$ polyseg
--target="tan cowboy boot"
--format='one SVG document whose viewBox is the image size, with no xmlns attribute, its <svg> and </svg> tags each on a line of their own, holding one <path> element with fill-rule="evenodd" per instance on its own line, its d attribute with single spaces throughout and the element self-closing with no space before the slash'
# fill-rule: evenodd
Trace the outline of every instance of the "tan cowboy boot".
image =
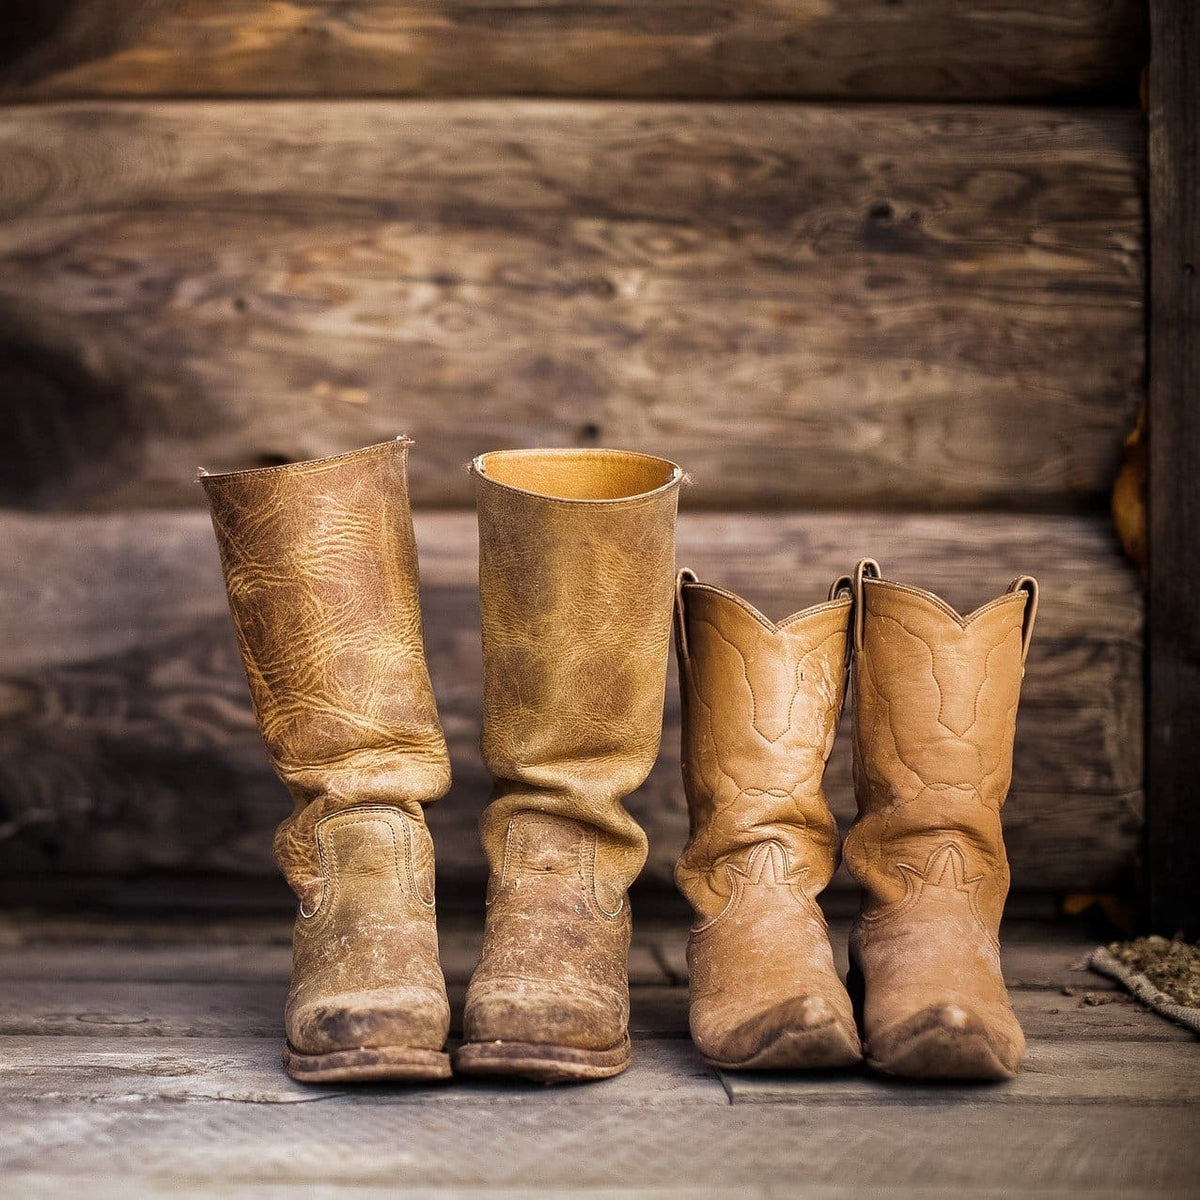
<svg viewBox="0 0 1200 1200">
<path fill-rule="evenodd" d="M 690 816 L 690 839 L 677 866 L 676 881 L 696 912 L 688 946 L 691 994 L 690 1023 L 693 1040 L 710 1063 L 727 1068 L 828 1068 L 857 1062 L 862 1055 L 851 1002 L 835 967 L 825 919 L 815 900 L 837 868 L 841 851 L 836 824 L 822 790 L 823 772 L 834 742 L 845 693 L 851 602 L 848 578 L 835 584 L 828 601 L 774 624 L 737 595 L 704 583 L 686 569 L 678 577 L 675 627 L 683 714 L 682 769 Z"/>
<path fill-rule="evenodd" d="M 605 450 L 530 450 L 486 454 L 473 461 L 478 506 L 485 707 L 481 750 L 494 779 L 493 797 L 481 821 L 482 842 L 491 868 L 483 955 L 468 988 L 462 1046 L 454 1065 L 464 1072 L 521 1076 L 545 1082 L 601 1078 L 621 1072 L 629 1063 L 627 955 L 631 931 L 627 889 L 645 863 L 646 836 L 621 805 L 624 797 L 645 781 L 660 743 L 672 596 L 674 519 L 681 473 L 672 463 L 645 455 Z"/>
<path fill-rule="evenodd" d="M 450 1019 L 434 920 L 433 848 L 421 807 L 443 794 L 449 785 L 449 761 L 424 658 L 415 548 L 406 482 L 407 440 L 399 439 L 345 455 L 298 464 L 201 477 L 210 502 L 233 618 L 260 727 L 274 766 L 294 798 L 295 811 L 276 831 L 275 859 L 300 901 L 294 933 L 292 979 L 286 1011 L 285 1067 L 300 1080 L 439 1079 L 451 1073 L 444 1045 Z"/>
<path fill-rule="evenodd" d="M 864 1037 L 868 1062 L 885 1073 L 916 1078 L 1002 1079 L 1015 1075 L 1024 1057 L 1025 1041 L 1009 1001 L 1001 972 L 998 930 L 1010 879 L 999 815 L 1010 784 L 1015 723 L 1022 676 L 1037 609 L 1037 585 L 1029 576 L 1016 579 L 1007 592 L 964 618 L 931 593 L 878 578 L 878 565 L 867 559 L 857 569 L 853 680 L 854 772 L 858 816 L 844 844 L 847 863 L 865 891 L 863 910 L 851 936 L 852 982 L 864 992 Z"/>
</svg>

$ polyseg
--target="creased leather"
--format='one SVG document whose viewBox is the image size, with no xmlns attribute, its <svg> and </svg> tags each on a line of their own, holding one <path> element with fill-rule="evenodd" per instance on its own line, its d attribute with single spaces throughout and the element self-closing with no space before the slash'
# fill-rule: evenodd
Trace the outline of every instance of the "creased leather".
<svg viewBox="0 0 1200 1200">
<path fill-rule="evenodd" d="M 286 1022 L 292 1048 L 310 1054 L 367 1046 L 411 1046 L 438 1050 L 445 1040 L 449 1015 L 438 957 L 433 905 L 433 849 L 422 810 L 449 787 L 449 761 L 425 662 L 415 548 L 406 482 L 407 441 L 399 439 L 345 455 L 298 464 L 200 477 L 208 496 L 233 618 L 259 726 L 275 769 L 293 797 L 295 810 L 277 829 L 274 846 L 277 863 L 300 901 Z"/>
<path fill-rule="evenodd" d="M 648 775 L 660 743 L 672 596 L 674 519 L 681 472 L 665 460 L 617 451 L 550 451 L 497 452 L 475 459 L 484 669 L 483 757 L 494 779 L 492 798 L 481 820 L 482 841 L 490 867 L 484 952 L 469 987 L 464 1020 L 467 1041 L 514 1041 L 603 1050 L 622 1042 L 628 1026 L 627 957 L 631 924 L 625 892 L 644 864 L 647 838 L 621 803 Z"/>
<path fill-rule="evenodd" d="M 857 1058 L 858 1042 L 850 1000 L 835 968 L 825 920 L 815 900 L 837 869 L 840 853 L 838 831 L 821 786 L 844 699 L 851 599 L 845 595 L 773 624 L 734 593 L 693 581 L 683 572 L 676 615 L 683 717 L 682 764 L 691 835 L 676 868 L 676 882 L 696 913 L 688 949 L 691 984 L 690 1024 L 694 1041 L 706 1056 L 719 1063 L 776 1066 L 827 1065 Z M 782 1040 L 803 1033 L 811 1038 L 803 1048 L 780 1046 Z M 829 1026 L 829 1037 L 812 1038 L 812 1031 Z"/>
<path fill-rule="evenodd" d="M 865 578 L 861 586 L 861 640 L 853 666 L 854 781 L 859 814 L 846 839 L 846 861 L 865 893 L 862 913 L 851 935 L 852 956 L 863 975 L 865 1037 L 869 1058 L 882 1069 L 926 1075 L 971 1073 L 972 1067 L 955 1060 L 954 1037 L 972 1035 L 988 1045 L 996 1062 L 978 1074 L 1010 1075 L 1016 1071 L 1024 1054 L 1024 1038 L 1010 1005 L 1001 973 L 998 934 L 1010 877 L 999 816 L 1010 785 L 1015 726 L 1023 668 L 1023 635 L 1032 626 L 1025 609 L 1035 603 L 1023 590 L 1010 591 L 963 619 L 933 594 L 886 580 Z M 914 1068 L 904 1062 L 920 1038 L 932 1032 L 948 1032 L 950 1049 L 928 1055 Z"/>
</svg>

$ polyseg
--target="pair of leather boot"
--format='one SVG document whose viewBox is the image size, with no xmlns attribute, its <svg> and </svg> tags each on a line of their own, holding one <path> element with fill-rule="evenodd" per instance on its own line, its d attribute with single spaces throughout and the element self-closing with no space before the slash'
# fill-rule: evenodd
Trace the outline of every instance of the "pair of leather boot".
<svg viewBox="0 0 1200 1200">
<path fill-rule="evenodd" d="M 1019 691 L 1037 607 L 1037 583 L 1022 576 L 1003 594 L 965 618 L 930 592 L 880 578 L 877 563 L 864 559 L 853 576 L 836 580 L 826 601 L 775 624 L 742 599 L 683 570 L 678 577 L 675 622 L 684 718 L 682 762 L 692 830 L 676 876 L 697 917 L 689 947 L 692 1037 L 709 1061 L 727 1068 L 830 1068 L 865 1059 L 883 1073 L 916 1078 L 1003 1079 L 1018 1072 L 1025 1045 L 1001 976 L 998 931 L 1009 878 L 999 815 L 1009 787 Z M 821 785 L 851 675 L 854 784 L 858 813 L 845 841 L 846 861 L 864 891 L 863 909 L 851 932 L 851 983 L 860 1016 L 835 969 L 826 924 L 816 898 L 839 866 L 839 836 Z"/>
<path fill-rule="evenodd" d="M 663 459 L 620 451 L 499 451 L 472 462 L 478 507 L 485 709 L 481 748 L 496 783 L 480 827 L 490 872 L 484 950 L 469 987 L 457 1070 L 552 1080 L 601 1078 L 621 1071 L 629 1061 L 627 955 L 631 926 L 626 890 L 645 862 L 646 838 L 621 803 L 647 776 L 658 751 L 671 619 L 674 519 L 681 471 Z M 296 807 L 275 835 L 275 859 L 299 900 L 286 1022 L 285 1068 L 301 1080 L 439 1079 L 452 1072 L 445 1046 L 450 1016 L 438 952 L 434 905 L 434 853 L 423 810 L 449 788 L 451 770 L 424 654 L 416 554 L 407 487 L 407 438 L 330 459 L 203 476 L 251 695 L 268 752 Z"/>
</svg>

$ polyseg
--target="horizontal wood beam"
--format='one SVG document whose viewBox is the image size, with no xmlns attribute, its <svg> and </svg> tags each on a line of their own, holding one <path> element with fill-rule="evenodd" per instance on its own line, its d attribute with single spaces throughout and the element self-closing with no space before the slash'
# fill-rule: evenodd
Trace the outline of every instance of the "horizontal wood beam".
<svg viewBox="0 0 1200 1200">
<path fill-rule="evenodd" d="M 420 505 L 469 504 L 465 460 L 499 446 L 616 444 L 670 454 L 696 479 L 684 503 L 711 508 L 871 506 L 1061 510 L 1099 507 L 1109 491 L 1119 448 L 1143 394 L 1143 126 L 1135 113 L 1048 109 L 493 101 L 238 104 L 70 104 L 0 110 L 0 497 L 11 506 L 196 505 L 195 469 L 311 458 L 406 432 L 418 439 L 412 490 Z"/>
<path fill-rule="evenodd" d="M 179 512 L 80 517 L 4 515 L 0 535 L 8 568 L 0 581 L 0 616 L 15 635 L 0 645 L 0 792 L 6 799 L 6 823 L 0 830 L 0 867 L 8 874 L 133 872 L 146 869 L 270 874 L 270 833 L 289 805 L 269 769 L 252 718 L 227 615 L 211 532 L 203 513 Z M 973 608 L 1025 570 L 1038 572 L 1045 596 L 1024 690 L 1013 791 L 1005 816 L 1016 887 L 1043 889 L 1104 889 L 1122 884 L 1142 829 L 1141 604 L 1136 580 L 1121 560 L 1103 521 L 1071 517 L 796 515 L 691 515 L 680 520 L 679 561 L 742 592 L 775 618 L 813 602 L 863 553 L 879 556 L 891 575 L 933 588 L 963 609 Z M 479 888 L 484 870 L 475 828 L 489 785 L 476 748 L 481 711 L 474 519 L 470 513 L 420 514 L 417 522 L 430 665 L 453 758 L 455 787 L 430 813 L 443 885 Z M 671 678 L 662 755 L 648 783 L 629 804 L 651 834 L 647 884 L 666 888 L 687 828 L 678 763 L 678 699 Z M 849 738 L 840 738 L 828 777 L 831 800 L 844 823 L 852 813 Z"/>
<path fill-rule="evenodd" d="M 474 0 L 240 0 L 215 4 L 186 4 L 166 0 L 10 0 L 7 37 L 0 45 L 0 96 L 16 99 L 111 96 L 289 96 L 517 94 L 708 97 L 766 96 L 984 100 L 1133 96 L 1145 46 L 1144 0 L 1008 0 L 1002 5 L 954 0 L 835 0 L 611 0 L 598 4 L 536 0 L 482 4 Z"/>
</svg>

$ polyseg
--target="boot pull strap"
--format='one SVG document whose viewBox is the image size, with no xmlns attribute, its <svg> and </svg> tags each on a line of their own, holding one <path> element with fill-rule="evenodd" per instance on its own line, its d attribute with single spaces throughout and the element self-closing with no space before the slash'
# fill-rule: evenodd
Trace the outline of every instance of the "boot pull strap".
<svg viewBox="0 0 1200 1200">
<path fill-rule="evenodd" d="M 837 598 L 844 593 L 853 597 L 854 581 L 850 575 L 842 575 L 831 584 L 828 595 L 828 600 L 831 601 Z"/>
<path fill-rule="evenodd" d="M 865 619 L 864 579 L 868 578 L 881 579 L 881 568 L 876 560 L 864 557 L 856 566 L 853 578 L 854 619 L 854 629 L 853 648 L 856 653 L 861 653 L 863 646 Z"/>
<path fill-rule="evenodd" d="M 1039 592 L 1038 584 L 1034 576 L 1022 575 L 1013 581 L 1008 588 L 1009 593 L 1024 591 L 1027 595 L 1022 624 L 1022 665 L 1024 665 L 1029 651 L 1038 610 Z"/>
<path fill-rule="evenodd" d="M 844 711 L 848 695 L 849 672 L 853 654 L 853 643 L 851 631 L 848 629 L 846 633 L 843 666 L 844 672 L 839 709 L 839 718 Z M 852 623 L 855 609 L 853 602 L 854 594 L 854 579 L 849 575 L 842 575 L 832 583 L 829 590 L 828 598 L 831 602 L 843 595 L 848 595 L 852 602 L 850 619 Z"/>
<path fill-rule="evenodd" d="M 833 601 L 844 594 L 849 596 L 853 603 L 854 595 L 854 581 L 850 575 L 841 575 L 831 584 L 828 595 L 828 600 Z M 851 661 L 853 648 L 852 634 L 847 630 L 844 664 L 848 670 Z M 852 602 L 851 613 L 851 622 L 853 619 L 854 606 Z"/>
<path fill-rule="evenodd" d="M 685 583 L 698 583 L 698 576 L 692 569 L 681 568 L 676 575 L 674 610 L 674 627 L 676 651 L 678 661 L 681 671 L 687 671 L 690 666 L 690 657 L 687 637 L 686 614 L 683 593 Z"/>
</svg>

